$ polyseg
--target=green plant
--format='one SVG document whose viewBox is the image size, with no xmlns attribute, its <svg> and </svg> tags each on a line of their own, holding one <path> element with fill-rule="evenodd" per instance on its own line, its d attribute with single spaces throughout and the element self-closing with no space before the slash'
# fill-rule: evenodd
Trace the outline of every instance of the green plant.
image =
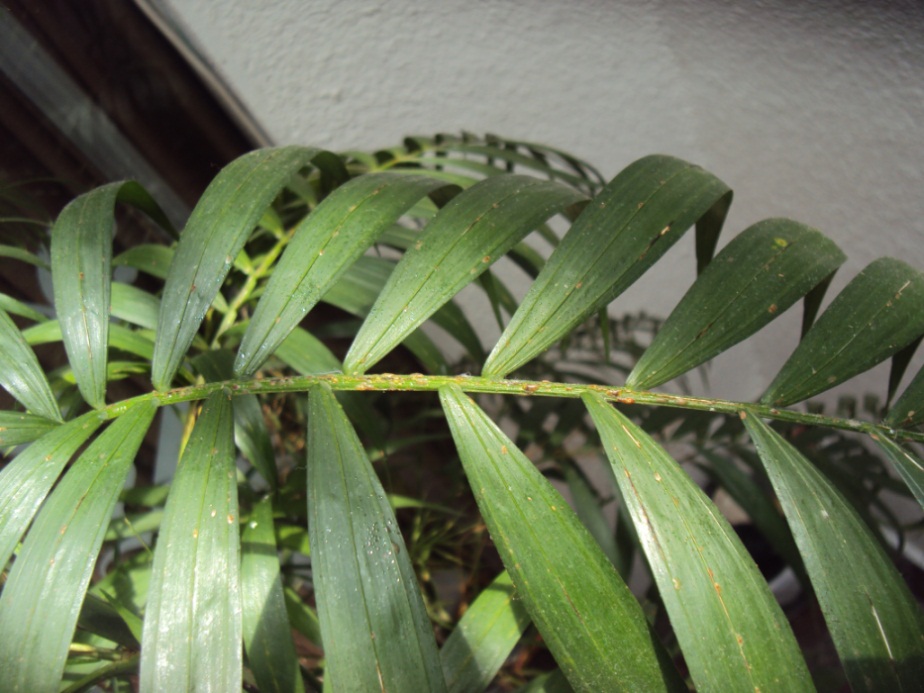
<svg viewBox="0 0 924 693">
<path fill-rule="evenodd" d="M 0 413 L 1 444 L 16 451 L 0 472 L 0 676 L 5 691 L 83 690 L 97 683 L 113 690 L 303 690 L 484 690 L 533 622 L 540 637 L 525 635 L 521 652 L 553 655 L 506 667 L 498 686 L 534 690 L 804 690 L 814 682 L 788 622 L 751 557 L 709 497 L 658 443 L 685 445 L 682 455 L 730 493 L 817 596 L 849 683 L 855 690 L 915 689 L 924 675 L 921 611 L 879 539 L 883 488 L 924 500 L 924 472 L 916 445 L 924 440 L 924 370 L 875 421 L 803 412 L 793 406 L 893 356 L 893 392 L 924 330 L 924 275 L 897 260 L 879 259 L 854 278 L 815 321 L 825 289 L 844 256 L 823 234 L 791 220 L 769 219 L 742 232 L 712 258 L 732 192 L 709 172 L 667 156 L 645 157 L 607 183 L 587 164 L 547 147 L 468 136 L 408 139 L 402 147 L 371 154 L 288 147 L 251 152 L 223 169 L 203 196 L 182 234 L 176 234 L 148 194 L 135 183 L 113 183 L 78 197 L 62 212 L 49 234 L 53 311 L 1 297 L 0 383 L 20 404 Z M 759 330 L 804 297 L 803 339 L 758 404 L 654 391 Z M 610 322 L 604 309 L 695 225 L 699 278 L 663 325 L 643 317 Z M 113 250 L 114 208 L 137 207 L 176 240 Z M 489 355 L 454 297 L 470 283 L 479 287 L 504 331 Z M 179 415 L 181 459 L 170 483 L 153 484 L 154 433 Z M 521 302 L 490 267 L 508 257 L 535 280 Z M 654 580 L 646 596 L 634 597 L 624 580 L 638 551 Z M 419 327 L 430 319 L 467 352 L 455 362 Z M 454 573 L 468 607 L 461 619 L 434 574 Z M 588 481 L 581 453 L 613 469 L 610 492 Z M 554 248 L 547 262 L 525 238 L 533 230 Z M 611 493 L 619 498 L 616 533 L 601 511 Z M 549 479 L 568 485 L 578 513 L 573 512 Z M 50 264 L 21 247 L 13 256 L 40 267 Z M 886 459 L 905 483 L 883 470 Z"/>
</svg>

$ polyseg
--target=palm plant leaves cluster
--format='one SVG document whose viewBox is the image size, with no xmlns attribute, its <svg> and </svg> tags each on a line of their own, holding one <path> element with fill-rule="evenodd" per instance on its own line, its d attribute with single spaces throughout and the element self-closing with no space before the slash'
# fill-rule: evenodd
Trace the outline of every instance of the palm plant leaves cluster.
<svg viewBox="0 0 924 693">
<path fill-rule="evenodd" d="M 532 685 L 584 690 L 812 690 L 812 677 L 785 616 L 748 552 L 708 495 L 646 430 L 612 403 L 662 404 L 682 410 L 712 410 L 740 419 L 757 453 L 747 471 L 705 448 L 699 460 L 742 499 L 766 479 L 783 512 L 758 493 L 748 509 L 812 583 L 850 685 L 856 690 L 913 690 L 924 677 L 924 631 L 919 607 L 860 510 L 768 420 L 791 421 L 862 433 L 898 471 L 905 492 L 924 504 L 924 466 L 914 445 L 924 441 L 924 369 L 897 391 L 914 348 L 924 334 L 924 275 L 899 260 L 880 258 L 857 275 L 817 318 L 826 289 L 845 255 L 821 232 L 787 219 L 766 219 L 741 232 L 713 257 L 732 191 L 710 172 L 670 156 L 645 156 L 607 182 L 588 164 L 546 146 L 469 136 L 410 139 L 390 151 L 340 154 L 296 146 L 254 151 L 227 165 L 204 193 L 182 233 L 175 233 L 152 198 L 134 182 L 110 184 L 74 199 L 55 222 L 49 239 L 54 318 L 4 295 L 0 312 L 0 384 L 21 405 L 0 413 L 0 442 L 13 454 L 0 472 L 0 669 L 4 690 L 51 690 L 138 675 L 142 690 L 241 690 L 244 673 L 258 690 L 300 691 L 320 683 L 331 690 L 484 690 L 532 622 L 560 668 Z M 370 415 L 359 391 L 436 390 L 470 489 L 506 570 L 481 592 L 439 648 L 395 510 L 355 429 Z M 621 384 L 509 379 L 609 305 L 694 227 L 699 276 Z M 672 627 L 670 637 L 656 631 L 633 593 L 578 468 L 565 464 L 578 513 L 470 394 L 507 394 L 596 429 L 626 521 Z M 757 404 L 652 392 L 762 329 L 802 298 L 804 337 Z M 807 414 L 791 407 L 893 357 L 889 407 L 876 423 Z M 124 488 L 139 447 L 160 409 L 191 402 L 177 472 L 168 486 Z M 307 394 L 307 476 L 280 470 L 260 397 L 276 392 Z M 334 305 L 362 321 L 342 362 L 302 322 L 319 301 Z M 114 209 L 136 207 L 162 227 L 170 242 L 137 246 L 113 257 Z M 495 345 L 484 345 L 453 297 L 472 283 L 483 290 L 503 330 Z M 432 319 L 479 364 L 480 375 L 459 375 L 422 325 Z M 118 501 L 150 508 L 131 531 L 150 540 L 138 554 L 121 556 L 122 524 L 111 518 Z M 534 277 L 519 303 L 492 266 L 506 256 Z M 367 374 L 402 344 L 428 373 Z M 300 668 L 291 638 L 292 627 L 324 651 L 323 669 Z M 315 609 L 297 592 L 287 560 L 309 555 Z M 62 342 L 68 365 L 46 373 L 32 349 L 37 344 Z M 154 385 L 137 396 L 111 402 L 112 382 L 125 379 Z M 555 247 L 547 261 L 524 239 L 536 231 Z M 99 557 L 115 556 L 113 570 L 93 579 Z M 119 266 L 132 268 L 145 282 L 114 280 Z M 13 256 L 40 267 L 44 260 L 19 248 Z M 295 497 L 302 522 L 286 520 Z M 132 584 L 132 597 L 116 589 L 118 581 Z"/>
</svg>

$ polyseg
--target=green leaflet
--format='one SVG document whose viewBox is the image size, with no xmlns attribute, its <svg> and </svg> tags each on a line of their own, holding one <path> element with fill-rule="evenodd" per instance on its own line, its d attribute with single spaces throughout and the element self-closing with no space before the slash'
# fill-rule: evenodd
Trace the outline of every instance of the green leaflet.
<svg viewBox="0 0 924 693">
<path fill-rule="evenodd" d="M 747 513 L 753 523 L 774 549 L 794 571 L 803 585 L 808 586 L 808 579 L 805 574 L 800 555 L 782 513 L 777 508 L 774 501 L 758 484 L 754 476 L 740 469 L 733 459 L 728 458 L 709 450 L 700 450 L 699 454 L 709 462 L 708 466 L 702 465 L 703 470 L 717 481 L 740 507 L 747 509 Z"/>
<path fill-rule="evenodd" d="M 915 376 L 903 393 L 891 408 L 884 421 L 887 425 L 909 427 L 924 422 L 924 367 L 922 367 Z"/>
<path fill-rule="evenodd" d="M 149 361 L 153 354 L 153 343 L 148 335 L 117 324 L 110 324 L 108 339 L 110 348 L 115 348 L 140 357 Z M 56 320 L 49 320 L 25 329 L 22 334 L 28 344 L 35 345 L 60 341 L 62 337 L 60 323 Z"/>
<path fill-rule="evenodd" d="M 0 308 L 10 314 L 16 315 L 27 318 L 29 320 L 39 323 L 46 321 L 47 317 L 24 303 L 4 293 L 0 293 Z"/>
<path fill-rule="evenodd" d="M 162 280 L 166 279 L 174 254 L 173 248 L 157 244 L 141 244 L 130 248 L 114 258 L 112 262 L 113 266 L 125 266 L 132 267 Z"/>
<path fill-rule="evenodd" d="M 169 495 L 155 551 L 143 631 L 140 671 L 140 691 L 146 692 L 199 690 L 240 691 L 242 670 L 239 523 L 231 403 L 227 395 L 218 391 L 205 402 L 178 466 Z"/>
<path fill-rule="evenodd" d="M 170 227 L 155 201 L 139 184 L 129 181 L 105 185 L 76 198 L 64 208 L 52 228 L 50 249 L 55 309 L 61 325 L 64 344 L 81 394 L 92 407 L 99 408 L 105 405 L 106 370 L 109 321 L 112 244 L 115 204 L 119 201 L 130 203 Z"/>
<path fill-rule="evenodd" d="M 775 406 L 785 406 L 807 399 L 867 370 L 897 352 L 924 332 L 924 276 L 904 263 L 891 258 L 881 258 L 871 263 L 844 288 L 805 336 L 761 399 L 762 403 Z"/>
<path fill-rule="evenodd" d="M 325 153 L 313 148 L 290 146 L 255 151 L 240 157 L 224 168 L 208 187 L 196 206 L 182 234 L 167 275 L 160 311 L 152 370 L 152 381 L 156 389 L 164 391 L 168 388 L 209 307 L 215 298 L 236 257 L 265 210 L 292 176 L 311 161 Z"/>
<path fill-rule="evenodd" d="M 5 567 L 15 547 L 62 470 L 74 453 L 103 422 L 94 411 L 55 428 L 39 438 L 0 471 L 0 569 Z"/>
<path fill-rule="evenodd" d="M 42 417 L 27 413 L 5 410 L 0 412 L 0 447 L 19 445 L 23 443 L 32 442 L 60 424 Z"/>
<path fill-rule="evenodd" d="M 793 447 L 757 417 L 741 415 L 771 481 L 800 551 L 835 645 L 853 691 L 918 691 L 924 676 L 924 619 L 908 588 L 864 522 L 831 483 Z"/>
<path fill-rule="evenodd" d="M 284 586 L 283 590 L 288 618 L 293 628 L 308 639 L 312 643 L 322 647 L 322 641 L 318 619 L 316 614 L 309 605 L 305 604 L 301 596 L 290 587 Z"/>
<path fill-rule="evenodd" d="M 483 371 L 485 376 L 503 376 L 523 365 L 624 291 L 668 250 L 690 226 L 704 218 L 714 235 L 720 226 L 730 193 L 724 183 L 698 167 L 667 156 L 650 156 L 633 163 L 613 179 L 580 215 L 541 271 L 486 362 Z"/>
<path fill-rule="evenodd" d="M 152 330 L 156 329 L 160 305 L 160 300 L 153 295 L 135 286 L 119 282 L 111 282 L 111 316 L 143 328 Z"/>
<path fill-rule="evenodd" d="M 39 362 L 23 335 L 6 312 L 0 309 L 0 385 L 25 407 L 40 416 L 58 422 L 62 421 L 60 410 Z"/>
<path fill-rule="evenodd" d="M 632 389 L 648 390 L 688 371 L 750 336 L 781 314 L 833 272 L 846 258 L 834 243 L 814 229 L 787 219 L 769 219 L 751 226 L 729 243 L 697 279 L 659 330 L 653 342 L 639 360 L 625 384 Z"/>
<path fill-rule="evenodd" d="M 508 175 L 486 179 L 459 194 L 437 213 L 398 264 L 376 301 L 344 360 L 344 370 L 348 373 L 361 373 L 368 370 L 462 288 L 474 280 L 527 234 L 555 214 L 585 199 L 579 192 L 559 184 L 518 175 Z"/>
<path fill-rule="evenodd" d="M 308 510 L 314 584 L 325 649 L 325 689 L 332 691 L 440 691 L 445 689 L 437 648 L 404 541 L 382 487 L 352 427 L 330 389 L 325 384 L 310 389 L 308 427 Z"/>
<path fill-rule="evenodd" d="M 699 690 L 783 690 L 788 691 L 813 690 L 811 677 L 786 619 L 758 569 L 724 517 L 686 472 L 647 434 L 599 396 L 585 395 L 583 399 L 596 425 L 624 503 L 628 509 L 692 677 Z"/>
<path fill-rule="evenodd" d="M 440 388 L 441 401 L 466 473 L 483 518 L 526 609 L 573 687 L 580 691 L 644 691 L 687 690 L 650 631 L 639 605 L 599 547 L 562 497 L 490 419 L 455 385 Z"/>
<path fill-rule="evenodd" d="M 878 435 L 871 435 L 883 450 L 917 500 L 924 509 L 924 462 L 907 449 L 898 445 L 893 441 Z"/>
<path fill-rule="evenodd" d="M 504 571 L 487 587 L 479 595 L 466 611 L 441 649 L 440 656 L 448 693 L 482 692 L 486 689 L 530 623 L 529 615 L 523 606 L 517 601 L 514 587 L 508 573 Z"/>
<path fill-rule="evenodd" d="M 296 228 L 292 239 L 274 271 L 245 334 L 234 365 L 234 373 L 239 376 L 251 376 L 341 275 L 375 240 L 378 235 L 392 224 L 422 197 L 446 186 L 443 182 L 423 176 L 408 176 L 386 173 L 363 175 L 340 187 L 313 210 Z"/>
<path fill-rule="evenodd" d="M 47 263 L 33 253 L 23 248 L 4 244 L 0 244 L 0 257 L 7 257 L 27 263 L 39 268 L 49 269 Z"/>
<path fill-rule="evenodd" d="M 342 275 L 340 279 L 325 295 L 322 300 L 343 310 L 359 317 L 367 316 L 371 307 L 380 293 L 395 265 L 393 261 L 369 256 L 363 256 Z M 422 330 L 416 330 L 406 337 L 403 343 L 421 362 L 430 373 L 447 373 L 449 369 L 448 363 L 440 350 Z M 463 323 L 461 326 L 463 337 L 460 337 L 452 318 L 446 311 L 446 305 L 432 317 L 434 322 L 441 325 L 452 335 L 462 343 L 465 333 L 469 331 L 474 335 L 474 331 Z"/>
<path fill-rule="evenodd" d="M 270 498 L 265 498 L 254 505 L 250 521 L 245 525 L 241 547 L 242 554 L 241 571 L 243 637 L 249 665 L 261 691 L 285 693 L 299 693 L 304 690 L 291 634 L 280 575 L 280 567 L 274 535 L 272 505 Z"/>
<path fill-rule="evenodd" d="M 4 686 L 11 691 L 57 691 L 83 600 L 112 511 L 127 474 L 155 412 L 154 406 L 138 405 L 124 414 L 90 445 L 59 483 L 36 519 L 14 564 L 0 599 L 0 671 L 4 671 Z"/>
<path fill-rule="evenodd" d="M 629 578 L 631 565 L 623 560 L 613 527 L 605 516 L 597 494 L 577 463 L 569 458 L 560 462 L 564 478 L 572 497 L 576 514 L 625 581 Z"/>
<path fill-rule="evenodd" d="M 276 350 L 275 355 L 281 360 L 299 373 L 304 374 L 339 372 L 341 368 L 341 363 L 323 343 L 304 329 L 296 327 L 289 334 Z"/>
</svg>

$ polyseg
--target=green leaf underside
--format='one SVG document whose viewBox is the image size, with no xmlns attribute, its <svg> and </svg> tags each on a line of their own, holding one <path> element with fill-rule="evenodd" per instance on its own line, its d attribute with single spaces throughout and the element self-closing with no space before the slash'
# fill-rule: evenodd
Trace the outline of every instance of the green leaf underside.
<svg viewBox="0 0 924 693">
<path fill-rule="evenodd" d="M 907 449 L 886 438 L 879 435 L 872 436 L 886 454 L 889 459 L 917 500 L 924 509 L 924 461 Z"/>
<path fill-rule="evenodd" d="M 801 401 L 826 390 L 878 364 L 924 333 L 924 276 L 901 261 L 890 258 L 881 258 L 871 263 L 845 287 L 809 331 L 774 380 L 761 400 L 766 405 L 785 406 Z"/>
<path fill-rule="evenodd" d="M 464 693 L 470 691 L 484 691 L 490 683 L 530 623 L 529 613 L 518 601 L 509 575 L 505 570 L 488 586 L 468 608 L 440 650 L 440 656 L 448 693 Z"/>
<path fill-rule="evenodd" d="M 750 336 L 781 314 L 835 270 L 846 258 L 834 243 L 814 229 L 786 219 L 769 219 L 753 225 L 731 241 L 704 270 L 659 330 L 652 344 L 641 357 L 627 380 L 627 386 L 634 389 L 650 389 L 688 371 Z"/>
<path fill-rule="evenodd" d="M 902 394 L 892 407 L 885 419 L 885 423 L 891 426 L 904 426 L 909 427 L 924 422 L 924 367 L 922 367 Z"/>
<path fill-rule="evenodd" d="M 152 370 L 152 381 L 158 390 L 167 390 L 208 309 L 217 294 L 236 257 L 265 210 L 290 178 L 320 153 L 317 149 L 293 146 L 255 151 L 240 157 L 224 168 L 208 187 L 196 206 L 182 234 L 167 275 L 160 311 Z"/>
<path fill-rule="evenodd" d="M 729 192 L 727 186 L 712 175 L 688 163 L 667 156 L 650 156 L 633 163 L 614 178 L 580 215 L 541 271 L 486 362 L 483 371 L 485 376 L 504 376 L 530 360 L 624 291 L 668 250 L 686 230 L 725 198 Z"/>
<path fill-rule="evenodd" d="M 692 677 L 699 690 L 813 690 L 811 678 L 788 623 L 759 570 L 724 517 L 686 472 L 647 434 L 599 396 L 585 395 L 583 399 L 600 435 L 623 501 L 629 512 Z"/>
<path fill-rule="evenodd" d="M 744 421 L 770 479 L 798 546 L 835 645 L 851 686 L 854 691 L 917 691 L 924 676 L 924 620 L 906 585 L 864 522 L 831 483 L 793 447 L 757 417 L 747 416 Z"/>
<path fill-rule="evenodd" d="M 248 661 L 260 690 L 284 693 L 299 693 L 304 690 L 288 619 L 280 574 L 280 567 L 275 540 L 271 499 L 266 498 L 254 505 L 251 517 L 244 530 L 241 543 L 242 631 Z"/>
<path fill-rule="evenodd" d="M 639 605 L 599 547 L 561 496 L 490 419 L 456 385 L 440 389 L 440 397 L 465 471 L 486 524 L 522 602 L 574 689 L 590 691 L 615 690 L 635 691 L 685 690 L 684 685 L 650 632 Z"/>
<path fill-rule="evenodd" d="M 98 427 L 103 422 L 94 411 L 55 428 L 38 439 L 0 470 L 0 568 L 6 565 L 16 545 L 64 467 L 74 453 Z"/>
<path fill-rule="evenodd" d="M 308 509 L 313 572 L 318 611 L 325 648 L 325 688 L 334 691 L 445 691 L 439 654 L 404 541 L 382 487 L 352 427 L 330 389 L 323 385 L 310 389 L 308 428 Z"/>
<path fill-rule="evenodd" d="M 0 447 L 12 446 L 34 441 L 60 424 L 42 417 L 27 413 L 4 410 L 0 412 Z"/>
<path fill-rule="evenodd" d="M 376 239 L 380 233 L 391 225 L 418 200 L 447 184 L 428 177 L 377 173 L 359 177 L 339 188 L 321 203 L 298 226 L 290 243 L 275 269 L 245 334 L 235 362 L 235 375 L 248 377 L 257 369 L 340 276 Z"/>
<path fill-rule="evenodd" d="M 143 631 L 139 689 L 143 692 L 193 690 L 237 691 L 241 689 L 242 660 L 239 532 L 231 402 L 223 392 L 216 392 L 204 403 L 173 480 L 155 551 Z"/>
<path fill-rule="evenodd" d="M 430 222 L 396 267 L 356 337 L 344 361 L 345 372 L 360 373 L 369 369 L 462 288 L 474 280 L 532 230 L 555 214 L 584 199 L 579 192 L 558 184 L 518 175 L 508 175 L 482 181 L 453 198 Z"/>
<path fill-rule="evenodd" d="M 27 409 L 38 415 L 48 419 L 60 422 L 62 418 L 56 401 L 40 364 L 34 353 L 27 343 L 23 334 L 5 311 L 0 310 L 0 385 Z"/>
<path fill-rule="evenodd" d="M 96 409 L 105 405 L 106 372 L 110 301 L 112 242 L 115 206 L 118 201 L 128 202 L 156 218 L 163 216 L 156 203 L 141 186 L 133 182 L 118 182 L 103 186 L 78 197 L 65 207 L 52 228 L 50 249 L 55 309 L 61 323 L 64 345 L 80 391 L 86 402 Z"/>
<path fill-rule="evenodd" d="M 132 462 L 155 413 L 153 406 L 136 406 L 118 419 L 88 447 L 58 485 L 39 514 L 11 571 L 0 600 L 0 671 L 4 672 L 4 685 L 11 691 L 55 691 L 62 675 L 80 609 L 112 511 Z"/>
</svg>

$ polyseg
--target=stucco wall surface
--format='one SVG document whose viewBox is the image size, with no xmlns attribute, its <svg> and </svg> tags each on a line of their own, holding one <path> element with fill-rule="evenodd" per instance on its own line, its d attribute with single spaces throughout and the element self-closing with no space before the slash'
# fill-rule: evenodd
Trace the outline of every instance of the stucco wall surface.
<svg viewBox="0 0 924 693">
<path fill-rule="evenodd" d="M 592 161 L 609 177 L 641 155 L 666 152 L 705 166 L 736 190 L 725 238 L 766 216 L 789 216 L 819 228 L 843 247 L 849 258 L 833 284 L 829 298 L 872 259 L 888 253 L 924 270 L 924 49 L 924 3 L 909 1 L 822 1 L 630 0 L 330 1 L 160 0 L 276 140 L 343 149 L 389 146 L 407 134 L 455 131 L 489 132 L 556 145 Z M 796 344 L 799 308 L 793 309 L 760 337 L 723 355 L 713 367 L 709 382 L 716 396 L 756 398 Z M 613 304 L 614 313 L 641 309 L 665 316 L 693 280 L 692 241 L 686 238 L 641 283 Z M 884 370 L 845 389 L 884 392 Z"/>
</svg>

